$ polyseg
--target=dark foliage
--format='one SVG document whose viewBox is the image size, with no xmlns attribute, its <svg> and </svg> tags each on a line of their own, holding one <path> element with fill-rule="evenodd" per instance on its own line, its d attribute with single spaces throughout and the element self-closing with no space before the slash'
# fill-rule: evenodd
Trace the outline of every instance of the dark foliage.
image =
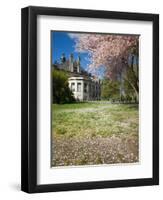
<svg viewBox="0 0 163 200">
<path fill-rule="evenodd" d="M 66 103 L 70 103 L 75 102 L 75 97 L 74 99 L 72 91 L 69 89 L 68 82 L 68 77 L 66 73 L 66 72 L 61 71 L 54 69 L 53 68 L 52 77 L 52 83 L 53 87 L 52 85 L 53 93 L 53 103 L 62 104 Z"/>
</svg>

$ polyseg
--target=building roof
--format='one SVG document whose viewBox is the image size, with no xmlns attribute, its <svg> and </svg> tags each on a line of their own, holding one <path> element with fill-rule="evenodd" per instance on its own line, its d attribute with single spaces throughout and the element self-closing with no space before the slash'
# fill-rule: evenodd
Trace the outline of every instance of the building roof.
<svg viewBox="0 0 163 200">
<path fill-rule="evenodd" d="M 53 65 L 54 68 L 59 70 L 63 70 L 67 72 L 70 78 L 71 77 L 84 77 L 91 80 L 98 81 L 97 78 L 96 78 L 90 73 L 89 73 L 81 67 L 80 62 L 80 56 L 77 61 L 73 59 L 73 55 L 71 54 L 69 59 L 65 59 L 67 58 L 63 54 L 61 58 L 61 62 L 60 63 L 56 62 Z M 72 70 L 70 70 L 70 63 L 73 67 L 73 69 L 77 68 L 78 67 L 80 68 L 79 72 Z"/>
</svg>

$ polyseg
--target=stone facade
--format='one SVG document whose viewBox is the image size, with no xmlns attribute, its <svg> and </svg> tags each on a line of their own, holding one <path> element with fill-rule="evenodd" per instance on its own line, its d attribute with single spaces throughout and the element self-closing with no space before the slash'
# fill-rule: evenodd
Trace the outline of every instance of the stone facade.
<svg viewBox="0 0 163 200">
<path fill-rule="evenodd" d="M 69 58 L 69 59 L 66 60 L 66 58 L 63 53 L 61 58 L 61 62 L 60 64 L 56 64 L 53 66 L 57 69 L 67 71 L 69 77 L 68 79 L 69 87 L 73 93 L 76 100 L 83 101 L 87 101 L 100 100 L 101 90 L 100 84 L 100 80 L 96 78 L 84 70 L 82 68 L 80 64 L 80 58 L 79 56 L 77 60 L 74 60 L 73 55 L 72 53 Z"/>
</svg>

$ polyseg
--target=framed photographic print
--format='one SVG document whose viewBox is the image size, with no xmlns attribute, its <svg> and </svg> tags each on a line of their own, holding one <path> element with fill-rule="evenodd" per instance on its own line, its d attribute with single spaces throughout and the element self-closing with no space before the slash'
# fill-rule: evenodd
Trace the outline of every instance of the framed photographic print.
<svg viewBox="0 0 163 200">
<path fill-rule="evenodd" d="M 22 150 L 21 163 L 22 190 L 29 193 L 90 189 L 153 185 L 159 185 L 159 16 L 155 14 L 133 13 L 105 11 L 39 7 L 30 6 L 22 9 L 22 91 Z"/>
</svg>

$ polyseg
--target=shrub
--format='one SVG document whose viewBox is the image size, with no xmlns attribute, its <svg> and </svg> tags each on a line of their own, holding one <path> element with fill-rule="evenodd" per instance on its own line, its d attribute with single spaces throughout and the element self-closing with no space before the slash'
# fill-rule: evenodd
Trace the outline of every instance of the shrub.
<svg viewBox="0 0 163 200">
<path fill-rule="evenodd" d="M 75 99 L 72 92 L 69 88 L 68 83 L 68 77 L 66 73 L 66 72 L 54 69 L 53 68 L 52 77 L 52 85 L 53 99 L 53 103 L 61 104 L 66 103 L 71 103 L 75 101 Z"/>
</svg>

